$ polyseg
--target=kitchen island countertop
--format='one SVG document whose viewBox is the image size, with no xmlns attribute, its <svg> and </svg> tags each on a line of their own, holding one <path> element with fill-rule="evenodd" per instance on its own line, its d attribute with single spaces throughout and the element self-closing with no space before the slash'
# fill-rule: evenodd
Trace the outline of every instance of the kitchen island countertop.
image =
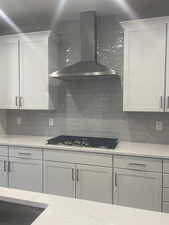
<svg viewBox="0 0 169 225">
<path fill-rule="evenodd" d="M 5 201 L 41 207 L 44 207 L 45 209 L 42 213 L 31 225 L 57 225 L 55 224 L 64 225 L 137 225 L 152 225 L 169 225 L 169 214 L 152 211 L 131 208 L 114 205 L 94 202 L 76 199 L 44 194 L 5 188 L 0 187 L 0 199 Z"/>
</svg>

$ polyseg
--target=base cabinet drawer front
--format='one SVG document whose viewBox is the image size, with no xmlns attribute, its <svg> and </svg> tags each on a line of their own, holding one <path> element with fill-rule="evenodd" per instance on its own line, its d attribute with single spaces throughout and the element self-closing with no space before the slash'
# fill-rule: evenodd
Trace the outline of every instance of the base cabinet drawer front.
<svg viewBox="0 0 169 225">
<path fill-rule="evenodd" d="M 42 160 L 42 150 L 40 149 L 29 148 L 14 146 L 10 147 L 9 148 L 9 157 L 25 158 L 30 159 L 38 159 Z"/>
<path fill-rule="evenodd" d="M 0 156 L 8 156 L 8 146 L 0 146 Z"/>
<path fill-rule="evenodd" d="M 114 169 L 114 204 L 118 204 L 123 206 L 127 206 L 136 208 L 140 208 L 144 209 L 151 210 L 161 211 L 161 204 L 162 182 L 162 174 L 158 173 L 147 172 L 141 171 L 137 171 L 125 169 Z"/>
<path fill-rule="evenodd" d="M 9 160 L 9 187 L 19 189 L 25 190 L 38 192 L 42 192 L 42 161 L 40 160 L 29 160 L 27 159 L 23 160 L 15 158 Z"/>
<path fill-rule="evenodd" d="M 137 157 L 123 156 L 115 156 L 114 159 L 114 167 L 118 168 L 131 169 L 136 170 L 149 171 L 158 172 L 162 172 L 162 160 L 154 159 L 145 158 L 141 157 Z"/>
<path fill-rule="evenodd" d="M 59 195 L 69 197 L 75 197 L 75 165 L 73 164 L 64 163 L 52 162 L 45 161 L 44 164 L 44 192 L 46 193 Z"/>
<path fill-rule="evenodd" d="M 112 204 L 112 170 L 111 168 L 99 167 L 95 166 L 77 165 L 77 174 L 76 193 L 76 197 L 82 199 L 96 201 L 101 202 L 108 203 Z"/>
<path fill-rule="evenodd" d="M 169 202 L 163 202 L 163 212 L 165 213 L 169 213 Z"/>
<path fill-rule="evenodd" d="M 169 173 L 169 160 L 163 160 L 163 172 L 165 173 Z"/>
<path fill-rule="evenodd" d="M 169 174 L 163 174 L 163 187 L 168 188 L 169 188 Z"/>
<path fill-rule="evenodd" d="M 87 153 L 75 152 L 61 151 L 63 150 L 58 151 L 46 150 L 44 152 L 44 159 L 48 161 L 66 162 L 71 163 L 85 164 L 92 165 L 104 166 L 108 167 L 112 167 L 112 155 L 101 154 Z"/>
<path fill-rule="evenodd" d="M 7 165 L 8 157 L 4 157 L 0 156 L 0 186 L 4 187 L 8 187 L 8 172 Z"/>
</svg>

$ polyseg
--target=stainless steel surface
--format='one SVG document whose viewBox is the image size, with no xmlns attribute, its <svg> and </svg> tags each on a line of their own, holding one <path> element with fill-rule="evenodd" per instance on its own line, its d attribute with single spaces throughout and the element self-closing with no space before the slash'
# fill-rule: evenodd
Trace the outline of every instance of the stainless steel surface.
<svg viewBox="0 0 169 225">
<path fill-rule="evenodd" d="M 164 109 L 164 107 L 163 96 L 160 96 L 160 109 Z"/>
<path fill-rule="evenodd" d="M 4 172 L 7 172 L 7 162 L 8 161 L 4 160 Z"/>
<path fill-rule="evenodd" d="M 142 167 L 146 167 L 146 164 L 136 163 L 129 163 L 130 166 L 137 166 Z"/>
<path fill-rule="evenodd" d="M 66 67 L 60 71 L 55 71 L 55 72 L 51 74 L 51 77 L 63 80 L 68 79 L 73 79 L 80 78 L 78 79 L 86 78 L 103 77 L 107 78 L 109 77 L 113 78 L 114 77 L 119 78 L 119 76 L 117 76 L 116 71 L 112 68 L 110 69 L 103 65 L 97 62 L 96 45 L 97 42 L 96 37 L 96 17 L 95 12 L 91 11 L 87 12 L 80 13 L 81 35 L 81 61 L 70 66 Z"/>
<path fill-rule="evenodd" d="M 11 172 L 11 163 L 12 162 L 8 161 L 8 172 Z"/>
<path fill-rule="evenodd" d="M 22 104 L 21 97 L 19 97 L 19 107 L 22 107 Z"/>
<path fill-rule="evenodd" d="M 18 101 L 18 96 L 15 97 L 15 102 L 17 108 L 19 106 Z"/>
<path fill-rule="evenodd" d="M 79 182 L 79 169 L 76 169 L 76 181 Z"/>
<path fill-rule="evenodd" d="M 117 173 L 115 173 L 115 185 L 117 188 Z"/>
<path fill-rule="evenodd" d="M 75 169 L 72 168 L 72 181 L 75 181 Z"/>
<path fill-rule="evenodd" d="M 169 96 L 167 96 L 167 105 L 166 103 L 167 107 L 167 111 L 169 108 Z"/>
<path fill-rule="evenodd" d="M 23 205 L 11 202 L 10 203 L 8 199 L 8 202 L 2 201 L 0 201 L 0 225 L 28 225 L 33 224 L 33 222 L 44 210 L 43 208 L 35 207 L 28 205 Z"/>
<path fill-rule="evenodd" d="M 21 152 L 17 153 L 20 155 L 27 156 L 31 156 L 31 153 Z"/>
</svg>

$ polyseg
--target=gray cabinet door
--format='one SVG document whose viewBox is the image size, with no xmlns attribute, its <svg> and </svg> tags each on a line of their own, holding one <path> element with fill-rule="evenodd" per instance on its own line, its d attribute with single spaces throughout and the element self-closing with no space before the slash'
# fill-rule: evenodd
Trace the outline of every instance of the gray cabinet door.
<svg viewBox="0 0 169 225">
<path fill-rule="evenodd" d="M 74 164 L 67 163 L 53 162 L 45 161 L 44 164 L 44 192 L 47 193 L 53 194 L 70 197 L 75 197 L 75 168 Z"/>
<path fill-rule="evenodd" d="M 18 159 L 20 158 L 11 158 L 9 163 L 9 187 L 13 188 L 26 190 L 38 192 L 42 192 L 42 161 L 40 160 Z"/>
<path fill-rule="evenodd" d="M 79 165 L 77 165 L 76 172 L 76 197 L 82 199 L 97 201 L 99 202 L 112 203 L 112 168 L 101 167 L 97 166 Z"/>
<path fill-rule="evenodd" d="M 146 172 L 142 171 L 138 171 L 122 169 L 114 169 L 114 204 L 118 204 L 120 205 L 144 209 L 161 211 L 161 199 L 162 181 L 162 177 L 161 173 Z"/>
<path fill-rule="evenodd" d="M 0 186 L 4 187 L 8 187 L 8 180 L 7 165 L 7 157 L 0 157 Z"/>
</svg>

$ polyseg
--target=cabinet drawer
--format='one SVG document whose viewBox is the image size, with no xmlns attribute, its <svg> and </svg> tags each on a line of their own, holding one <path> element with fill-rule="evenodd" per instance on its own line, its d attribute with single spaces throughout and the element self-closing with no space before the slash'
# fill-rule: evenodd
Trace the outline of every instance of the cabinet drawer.
<svg viewBox="0 0 169 225">
<path fill-rule="evenodd" d="M 169 188 L 169 174 L 163 174 L 163 187 L 165 187 Z"/>
<path fill-rule="evenodd" d="M 0 156 L 8 156 L 8 146 L 0 146 Z"/>
<path fill-rule="evenodd" d="M 61 162 L 65 162 L 82 164 L 95 165 L 105 166 L 108 167 L 112 167 L 112 156 L 110 155 L 101 154 L 85 153 L 73 152 L 63 151 L 59 151 L 45 150 L 44 153 L 44 160 Z"/>
<path fill-rule="evenodd" d="M 169 173 L 169 160 L 163 160 L 163 172 L 165 173 Z"/>
<path fill-rule="evenodd" d="M 169 213 L 169 203 L 165 202 L 163 204 L 163 212 L 165 213 Z"/>
<path fill-rule="evenodd" d="M 38 149 L 28 148 L 22 147 L 12 146 L 14 147 L 9 147 L 9 157 L 25 158 L 30 159 L 42 159 L 42 150 Z"/>
<path fill-rule="evenodd" d="M 158 172 L 162 172 L 162 161 L 157 159 L 152 159 L 140 157 L 136 157 L 122 156 L 115 156 L 114 159 L 114 167 L 119 168 L 123 168 L 136 170 L 149 171 Z"/>
<path fill-rule="evenodd" d="M 169 202 L 169 188 L 163 188 L 163 201 L 165 201 Z"/>
</svg>

